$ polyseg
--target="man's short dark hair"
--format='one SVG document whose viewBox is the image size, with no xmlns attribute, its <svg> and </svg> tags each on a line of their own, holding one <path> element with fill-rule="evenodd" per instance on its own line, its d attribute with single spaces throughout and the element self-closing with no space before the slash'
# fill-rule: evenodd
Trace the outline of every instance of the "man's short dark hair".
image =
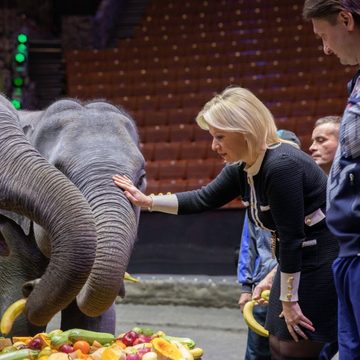
<svg viewBox="0 0 360 360">
<path fill-rule="evenodd" d="M 351 12 L 353 16 L 356 23 L 360 26 L 360 7 L 359 0 L 305 0 L 303 8 L 303 16 L 304 20 L 308 21 L 314 18 L 326 19 L 331 25 L 336 23 L 337 14 L 341 11 L 346 11 Z"/>
<path fill-rule="evenodd" d="M 314 129 L 315 128 L 321 125 L 325 124 L 329 124 L 340 125 L 341 121 L 342 118 L 339 116 L 334 116 L 330 115 L 332 116 L 325 116 L 318 119 L 316 121 L 314 125 Z"/>
</svg>

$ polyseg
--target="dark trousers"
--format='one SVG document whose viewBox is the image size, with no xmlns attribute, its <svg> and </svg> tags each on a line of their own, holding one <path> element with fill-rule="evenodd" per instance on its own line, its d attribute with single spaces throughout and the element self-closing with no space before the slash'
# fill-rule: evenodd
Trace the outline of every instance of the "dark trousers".
<svg viewBox="0 0 360 360">
<path fill-rule="evenodd" d="M 338 342 L 336 341 L 333 342 L 325 344 L 321 351 L 319 355 L 318 360 L 331 360 L 335 356 L 338 351 Z"/>
<path fill-rule="evenodd" d="M 338 294 L 338 330 L 339 352 L 339 360 L 360 360 L 360 256 L 354 256 L 352 257 L 346 257 L 342 258 L 338 257 L 333 264 L 333 269 L 336 289 Z"/>
</svg>

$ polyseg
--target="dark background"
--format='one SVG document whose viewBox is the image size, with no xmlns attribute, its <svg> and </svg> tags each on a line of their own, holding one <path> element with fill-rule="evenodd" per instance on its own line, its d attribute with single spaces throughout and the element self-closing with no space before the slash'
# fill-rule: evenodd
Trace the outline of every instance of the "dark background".
<svg viewBox="0 0 360 360">
<path fill-rule="evenodd" d="M 244 215 L 244 210 L 236 209 L 222 209 L 199 214 L 174 216 L 167 214 L 143 212 L 140 221 L 138 237 L 130 263 L 129 271 L 134 273 L 177 274 L 236 275 L 236 250 L 239 245 Z"/>
</svg>

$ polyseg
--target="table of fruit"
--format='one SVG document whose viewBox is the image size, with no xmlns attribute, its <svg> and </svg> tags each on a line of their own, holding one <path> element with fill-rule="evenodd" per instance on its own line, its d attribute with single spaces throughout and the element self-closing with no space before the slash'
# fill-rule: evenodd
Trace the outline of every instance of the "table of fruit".
<svg viewBox="0 0 360 360">
<path fill-rule="evenodd" d="M 136 327 L 131 330 L 117 336 L 109 333 L 103 333 L 80 329 L 71 329 L 66 331 L 58 330 L 51 331 L 50 333 L 40 333 L 32 337 L 20 337 L 4 338 L 0 339 L 0 360 L 70 360 L 74 359 L 93 360 L 190 360 L 202 358 L 203 350 L 197 347 L 192 339 L 179 337 L 169 336 L 161 331 L 154 331 L 149 328 Z"/>
<path fill-rule="evenodd" d="M 90 360 L 191 360 L 200 359 L 203 354 L 203 349 L 195 346 L 195 342 L 189 338 L 170 336 L 161 331 L 154 331 L 149 328 L 136 327 L 118 336 L 108 333 L 102 333 L 82 329 L 56 330 L 46 333 L 40 333 L 31 337 L 0 337 L 0 360 L 71 360 L 75 359 Z M 9 306 L 1 317 L 0 324 L 1 334 L 5 335 L 9 334 L 17 317 L 23 312 L 27 299 L 20 299 Z M 136 282 L 140 281 L 125 272 L 124 280 Z"/>
</svg>

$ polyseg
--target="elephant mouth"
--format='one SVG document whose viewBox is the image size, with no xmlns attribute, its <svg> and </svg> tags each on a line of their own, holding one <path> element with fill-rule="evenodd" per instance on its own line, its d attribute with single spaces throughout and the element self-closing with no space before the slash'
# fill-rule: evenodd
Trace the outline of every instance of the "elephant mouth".
<svg viewBox="0 0 360 360">
<path fill-rule="evenodd" d="M 36 280 L 29 281 L 23 284 L 22 289 L 23 296 L 27 298 L 30 294 L 36 285 L 39 284 L 41 279 L 34 279 Z"/>
</svg>

